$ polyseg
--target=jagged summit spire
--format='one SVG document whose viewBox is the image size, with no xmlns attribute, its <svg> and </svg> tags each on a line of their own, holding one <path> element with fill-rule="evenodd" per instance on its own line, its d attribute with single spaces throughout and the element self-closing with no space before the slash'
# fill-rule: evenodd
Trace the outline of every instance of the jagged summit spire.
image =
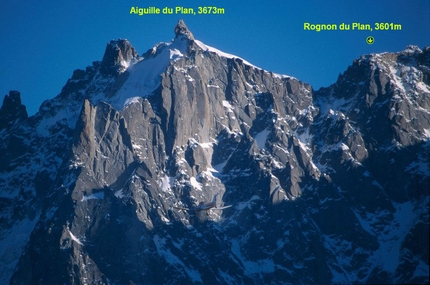
<svg viewBox="0 0 430 285">
<path fill-rule="evenodd" d="M 179 20 L 174 30 L 176 37 L 178 37 L 182 35 L 187 37 L 190 40 L 194 40 L 194 37 L 192 33 L 188 29 L 183 20 Z"/>
<path fill-rule="evenodd" d="M 0 131 L 4 128 L 9 125 L 9 126 L 13 124 L 16 120 L 28 119 L 28 114 L 26 108 L 21 102 L 20 91 L 9 90 L 9 95 L 5 95 L 2 106 L 0 106 Z"/>
<path fill-rule="evenodd" d="M 129 41 L 125 39 L 120 39 L 116 40 L 112 40 L 107 44 L 106 48 L 101 64 L 101 69 L 102 73 L 107 74 L 116 74 L 126 69 L 132 60 L 138 57 L 138 52 L 134 49 Z"/>
</svg>

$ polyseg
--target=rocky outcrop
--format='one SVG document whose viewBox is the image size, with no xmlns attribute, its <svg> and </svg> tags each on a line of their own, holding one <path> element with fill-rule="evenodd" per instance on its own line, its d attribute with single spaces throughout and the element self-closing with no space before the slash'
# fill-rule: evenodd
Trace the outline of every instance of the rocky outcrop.
<svg viewBox="0 0 430 285">
<path fill-rule="evenodd" d="M 183 20 L 179 20 L 178 24 L 175 26 L 174 31 L 176 37 L 183 36 L 190 40 L 194 40 L 194 36 L 193 35 L 188 29 Z"/>
<path fill-rule="evenodd" d="M 10 91 L 8 95 L 5 95 L 2 105 L 0 109 L 0 130 L 15 123 L 28 118 L 28 114 L 27 113 L 26 108 L 21 102 L 20 92 L 16 91 Z"/>
<path fill-rule="evenodd" d="M 131 63 L 134 60 L 138 57 L 137 51 L 133 48 L 128 40 L 122 39 L 117 40 L 113 40 L 108 43 L 102 60 L 101 65 L 100 71 L 104 74 L 109 75 L 115 75 L 119 73 L 124 71 Z"/>
<path fill-rule="evenodd" d="M 336 149 L 340 145 L 345 159 L 369 168 L 377 180 L 386 181 L 385 188 L 392 199 L 403 202 L 410 199 L 410 195 L 426 195 L 428 182 L 417 188 L 415 181 L 428 181 L 425 174 L 417 170 L 404 177 L 403 173 L 413 162 L 421 159 L 421 153 L 427 153 L 427 146 L 430 117 L 428 109 L 430 89 L 424 79 L 426 67 L 419 62 L 425 62 L 429 55 L 428 48 L 423 51 L 416 47 L 408 47 L 405 51 L 395 54 L 380 54 L 364 56 L 357 60 L 339 79 L 337 83 L 326 89 L 319 90 L 315 96 L 322 112 L 319 116 L 326 119 L 322 122 L 324 127 L 322 135 L 326 138 L 324 149 L 330 144 L 332 149 Z M 412 194 L 408 190 L 400 191 L 398 185 L 415 185 Z M 341 103 L 336 111 L 328 107 L 334 98 Z M 404 154 L 405 149 L 422 149 L 416 153 Z M 323 164 L 326 159 L 323 153 Z"/>
</svg>

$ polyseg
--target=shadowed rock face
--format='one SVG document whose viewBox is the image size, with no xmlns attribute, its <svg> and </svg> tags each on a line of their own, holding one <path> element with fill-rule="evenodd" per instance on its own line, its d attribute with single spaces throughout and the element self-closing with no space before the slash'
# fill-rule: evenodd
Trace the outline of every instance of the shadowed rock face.
<svg viewBox="0 0 430 285">
<path fill-rule="evenodd" d="M 25 105 L 21 104 L 20 92 L 16 91 L 10 91 L 8 95 L 5 95 L 2 106 L 0 110 L 0 130 L 6 127 L 17 120 L 22 120 L 27 119 L 28 116 Z"/>
<path fill-rule="evenodd" d="M 402 52 L 363 56 L 355 61 L 333 86 L 315 91 L 308 85 L 292 77 L 276 75 L 252 66 L 237 57 L 220 53 L 197 42 L 181 20 L 175 28 L 176 39 L 170 44 L 160 43 L 140 57 L 127 40 L 112 41 L 108 46 L 103 60 L 73 74 L 59 96 L 43 103 L 36 115 L 28 118 L 20 113 L 19 120 L 7 120 L 7 128 L 1 129 L 0 146 L 0 283 L 27 284 L 43 283 L 158 284 L 178 284 L 381 283 L 428 283 L 428 241 L 430 125 L 429 48 L 422 50 L 412 45 Z M 233 205 L 227 209 L 196 212 L 188 211 L 203 202 L 212 202 L 218 207 Z M 8 96 L 0 111 L 9 110 Z M 12 106 L 22 106 L 19 101 L 13 100 Z"/>
</svg>

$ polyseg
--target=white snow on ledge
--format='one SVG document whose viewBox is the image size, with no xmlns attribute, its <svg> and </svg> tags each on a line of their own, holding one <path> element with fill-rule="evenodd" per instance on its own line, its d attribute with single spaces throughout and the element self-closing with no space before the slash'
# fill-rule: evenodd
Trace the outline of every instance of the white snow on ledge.
<svg viewBox="0 0 430 285">
<path fill-rule="evenodd" d="M 223 52 L 213 47 L 206 45 L 200 41 L 198 40 L 194 40 L 197 45 L 204 50 L 207 51 L 213 52 L 219 55 L 219 56 L 231 59 L 236 58 L 242 60 L 246 65 L 253 66 L 251 67 L 262 69 L 260 68 L 255 66 L 242 58 L 235 55 Z"/>
<path fill-rule="evenodd" d="M 102 199 L 100 200 L 104 199 L 104 192 L 98 192 L 87 196 L 83 196 L 81 200 L 81 202 L 93 199 Z"/>
<path fill-rule="evenodd" d="M 190 184 L 196 189 L 200 191 L 202 191 L 202 184 L 197 181 L 195 177 L 191 177 L 190 180 Z"/>
<path fill-rule="evenodd" d="M 269 133 L 270 135 L 270 130 L 266 129 L 255 135 L 254 139 L 256 142 L 260 150 L 265 148 L 265 146 Z"/>
<path fill-rule="evenodd" d="M 74 235 L 73 234 L 70 230 L 69 228 L 68 231 L 68 232 L 72 240 L 79 244 L 79 245 L 83 245 L 83 243 Z"/>
<path fill-rule="evenodd" d="M 223 107 L 224 107 L 229 111 L 227 112 L 231 112 L 233 113 L 234 108 L 228 101 L 224 100 L 222 101 Z"/>
<path fill-rule="evenodd" d="M 126 100 L 124 104 L 124 107 L 129 105 L 132 104 L 140 103 L 140 100 L 139 99 L 143 97 L 133 97 L 126 99 Z"/>
<path fill-rule="evenodd" d="M 116 109 L 121 110 L 126 106 L 130 104 L 137 103 L 139 96 L 143 98 L 148 96 L 161 84 L 161 74 L 167 70 L 168 66 L 184 57 L 187 49 L 187 42 L 178 38 L 170 43 L 162 43 L 152 47 L 157 54 L 154 57 L 144 58 L 132 63 L 127 67 L 128 77 L 124 83 L 113 97 L 106 101 Z M 100 93 L 100 96 L 95 96 L 92 100 L 92 102 L 95 106 L 98 100 L 107 100 L 104 97 L 104 93 Z"/>
<path fill-rule="evenodd" d="M 227 58 L 232 59 L 236 58 L 242 60 L 244 64 L 258 69 L 263 70 L 268 73 L 268 71 L 254 65 L 240 57 L 232 54 L 226 53 L 215 48 L 207 45 L 202 42 L 198 40 L 194 40 L 197 45 L 202 49 L 206 51 L 213 52 L 219 55 L 219 56 Z M 294 79 L 296 78 L 287 75 L 272 73 L 275 77 L 283 79 L 284 78 L 290 78 Z"/>
</svg>

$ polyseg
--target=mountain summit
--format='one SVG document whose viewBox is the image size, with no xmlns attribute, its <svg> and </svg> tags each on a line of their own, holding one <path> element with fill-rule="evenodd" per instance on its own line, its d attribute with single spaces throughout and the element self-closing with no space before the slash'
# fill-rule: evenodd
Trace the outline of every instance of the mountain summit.
<svg viewBox="0 0 430 285">
<path fill-rule="evenodd" d="M 122 39 L 117 40 L 113 40 L 108 44 L 106 48 L 105 53 L 101 62 L 101 72 L 105 74 L 110 74 L 114 75 L 119 72 L 124 71 L 132 62 L 134 60 L 138 57 L 138 53 L 131 45 L 129 41 Z"/>
<path fill-rule="evenodd" d="M 193 35 L 188 29 L 183 20 L 179 20 L 174 30 L 176 37 L 178 37 L 182 35 L 187 37 L 190 40 L 194 40 L 194 36 Z"/>
<path fill-rule="evenodd" d="M 332 86 L 314 91 L 311 86 L 294 78 L 265 71 L 238 57 L 218 50 L 195 39 L 181 20 L 175 28 L 175 39 L 171 42 L 159 43 L 140 56 L 126 39 L 108 42 L 103 59 L 82 70 L 75 70 L 58 96 L 43 103 L 36 115 L 28 117 L 16 91 L 7 95 L 0 111 L 0 284 L 244 284 L 413 283 L 429 283 L 429 272 L 430 104 L 430 46 L 423 49 L 410 47 L 401 52 L 364 55 L 354 61 Z"/>
</svg>

